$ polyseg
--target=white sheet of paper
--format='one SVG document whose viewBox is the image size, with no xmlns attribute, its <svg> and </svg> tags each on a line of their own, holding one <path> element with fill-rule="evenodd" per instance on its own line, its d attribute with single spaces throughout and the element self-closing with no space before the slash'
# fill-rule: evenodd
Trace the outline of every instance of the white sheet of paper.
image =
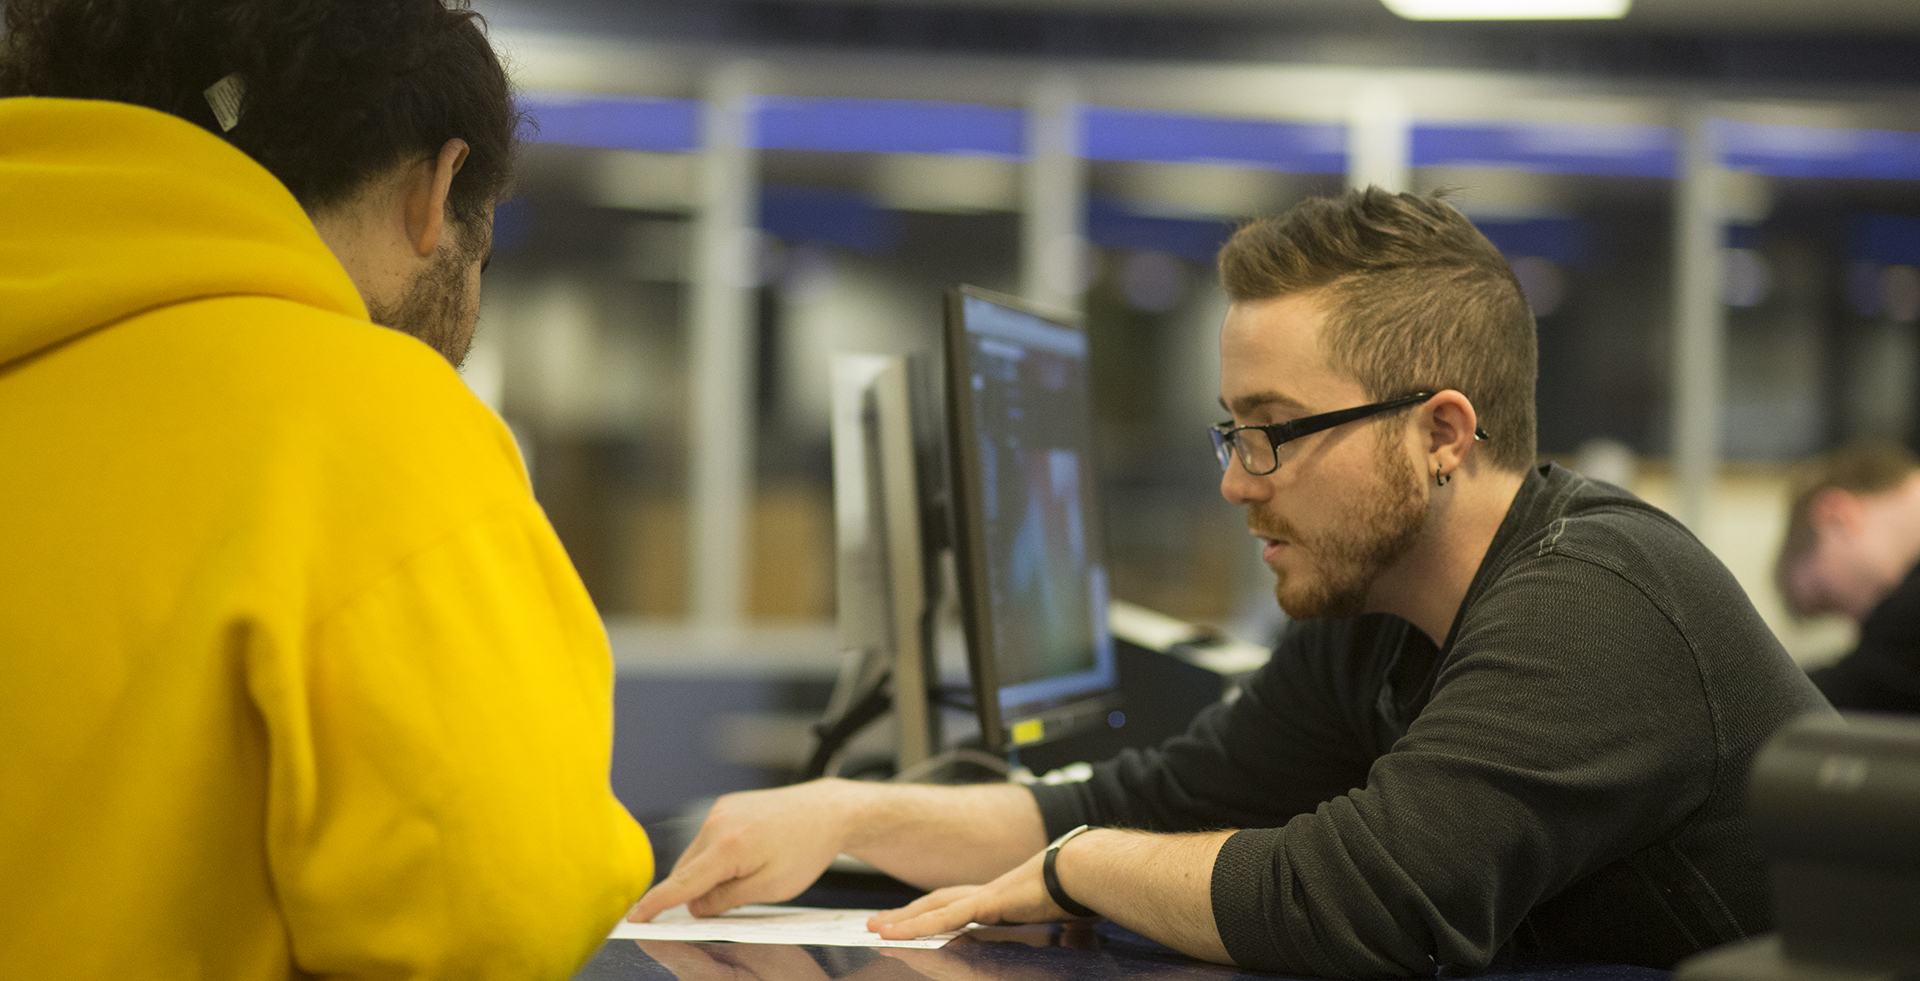
<svg viewBox="0 0 1920 981">
<path fill-rule="evenodd" d="M 896 947 L 931 949 L 941 947 L 959 934 L 951 933 L 910 940 L 887 940 L 866 929 L 865 922 L 876 910 L 851 910 L 762 905 L 745 905 L 715 918 L 695 918 L 681 905 L 662 912 L 650 923 L 618 922 L 608 939 L 699 941 L 726 941 L 748 943 L 835 946 Z"/>
</svg>

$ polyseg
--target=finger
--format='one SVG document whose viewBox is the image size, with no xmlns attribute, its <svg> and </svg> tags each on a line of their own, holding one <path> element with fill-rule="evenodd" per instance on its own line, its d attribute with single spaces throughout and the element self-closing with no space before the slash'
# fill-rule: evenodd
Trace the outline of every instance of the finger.
<svg viewBox="0 0 1920 981">
<path fill-rule="evenodd" d="M 972 897 L 965 897 L 952 904 L 888 925 L 883 929 L 875 931 L 884 939 L 899 940 L 930 936 L 959 930 L 978 919 L 976 912 L 977 901 Z"/>
<path fill-rule="evenodd" d="M 726 833 L 722 826 L 729 825 L 731 810 L 729 806 L 731 795 L 724 795 L 714 801 L 703 818 L 693 838 L 685 847 L 675 862 L 672 871 L 677 872 L 692 862 L 702 857 L 715 847 L 715 840 Z"/>
<path fill-rule="evenodd" d="M 705 851 L 705 845 L 697 838 L 686 847 L 675 860 L 669 871 L 669 875 L 679 871 Z"/>
<path fill-rule="evenodd" d="M 868 920 L 868 929 L 878 932 L 879 925 L 898 922 L 950 904 L 956 900 L 978 890 L 979 886 L 952 886 L 933 891 L 898 909 L 880 911 Z"/>
<path fill-rule="evenodd" d="M 909 933 L 908 929 L 921 930 L 932 922 L 946 923 L 959 916 L 958 926 L 963 926 L 981 916 L 984 886 L 948 887 L 929 894 L 908 907 L 871 919 L 868 928 L 888 939 L 903 939 L 945 932 L 959 927 L 948 927 Z"/>
<path fill-rule="evenodd" d="M 890 912 L 896 914 L 892 919 L 899 919 L 905 916 L 917 915 L 926 911 L 948 905 L 960 898 L 979 891 L 980 886 L 970 885 L 943 887 L 920 897 L 904 907 Z"/>
<path fill-rule="evenodd" d="M 673 874 L 653 886 L 633 906 L 626 917 L 629 922 L 649 922 L 656 916 L 668 909 L 682 904 L 706 891 L 702 884 L 691 880 L 683 875 L 683 870 L 676 870 Z"/>
<path fill-rule="evenodd" d="M 687 889 L 680 884 L 674 883 L 670 878 L 655 885 L 632 906 L 626 916 L 626 921 L 640 923 L 649 922 L 660 913 L 686 902 Z"/>
<path fill-rule="evenodd" d="M 664 880 L 652 887 L 629 912 L 628 919 L 635 922 L 647 922 L 664 910 L 693 900 L 706 894 L 722 883 L 735 877 L 738 872 L 720 859 L 708 852 L 677 868 Z"/>
<path fill-rule="evenodd" d="M 775 901 L 774 898 L 755 894 L 765 892 L 758 884 L 746 879 L 734 879 L 719 884 L 704 894 L 688 901 L 688 911 L 698 917 L 713 917 L 750 902 Z"/>
</svg>

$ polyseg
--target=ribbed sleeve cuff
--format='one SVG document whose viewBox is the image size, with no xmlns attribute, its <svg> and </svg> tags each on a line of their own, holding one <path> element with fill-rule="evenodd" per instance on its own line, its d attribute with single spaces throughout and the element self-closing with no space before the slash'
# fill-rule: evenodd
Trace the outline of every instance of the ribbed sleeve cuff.
<svg viewBox="0 0 1920 981">
<path fill-rule="evenodd" d="M 1223 944 L 1235 963 L 1248 968 L 1277 969 L 1293 962 L 1278 946 L 1269 916 L 1278 915 L 1279 897 L 1274 894 L 1273 857 L 1282 828 L 1241 830 L 1229 837 L 1216 856 L 1210 887 L 1213 916 Z"/>
<path fill-rule="evenodd" d="M 1091 797 L 1085 781 L 1061 784 L 1035 784 L 1029 786 L 1042 815 L 1046 836 L 1049 841 L 1082 824 L 1101 823 L 1095 820 Z"/>
</svg>

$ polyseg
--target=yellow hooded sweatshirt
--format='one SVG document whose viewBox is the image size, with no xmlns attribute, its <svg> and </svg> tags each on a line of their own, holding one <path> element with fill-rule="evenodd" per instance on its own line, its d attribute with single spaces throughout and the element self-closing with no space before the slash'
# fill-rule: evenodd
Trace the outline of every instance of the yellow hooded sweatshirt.
<svg viewBox="0 0 1920 981">
<path fill-rule="evenodd" d="M 371 324 L 354 286 L 287 189 L 242 153 L 201 129 L 163 113 L 104 101 L 0 99 L 0 978 L 566 978 L 651 880 L 647 839 L 610 792 L 611 667 L 605 632 L 534 498 L 508 433 L 441 357 L 417 340 Z"/>
</svg>

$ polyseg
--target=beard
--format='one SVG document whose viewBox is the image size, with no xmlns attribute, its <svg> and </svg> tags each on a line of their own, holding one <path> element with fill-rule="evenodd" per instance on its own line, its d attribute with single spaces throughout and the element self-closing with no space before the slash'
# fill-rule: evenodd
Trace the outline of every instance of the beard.
<svg viewBox="0 0 1920 981">
<path fill-rule="evenodd" d="M 1369 591 L 1380 574 L 1410 549 L 1425 526 L 1427 511 L 1419 474 L 1395 442 L 1383 437 L 1379 451 L 1380 462 L 1373 487 L 1347 498 L 1351 504 L 1325 524 L 1325 530 L 1307 535 L 1283 520 L 1250 509 L 1249 522 L 1257 535 L 1287 541 L 1302 559 L 1293 570 L 1277 568 L 1276 600 L 1289 617 L 1297 620 L 1348 617 L 1363 612 Z"/>
<path fill-rule="evenodd" d="M 394 304 L 368 304 L 371 322 L 411 335 L 428 344 L 457 368 L 463 363 L 472 340 L 477 310 L 467 291 L 467 273 L 474 258 L 467 249 L 442 249 L 432 262 L 412 282 L 403 296 Z"/>
</svg>

